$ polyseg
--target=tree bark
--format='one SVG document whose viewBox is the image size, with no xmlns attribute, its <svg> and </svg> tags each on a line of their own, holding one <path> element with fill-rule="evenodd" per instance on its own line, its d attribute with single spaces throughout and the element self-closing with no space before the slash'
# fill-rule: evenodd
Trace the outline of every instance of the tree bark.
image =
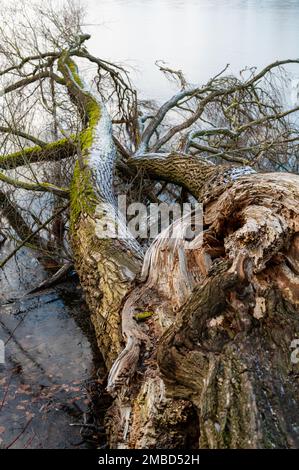
<svg viewBox="0 0 299 470">
<path fill-rule="evenodd" d="M 182 185 L 204 203 L 204 231 L 202 237 L 193 241 L 192 249 L 186 249 L 175 222 L 176 240 L 157 237 L 143 258 L 142 251 L 134 239 L 103 238 L 101 220 L 108 210 L 123 230 L 124 221 L 118 216 L 112 188 L 115 154 L 109 117 L 101 100 L 89 94 L 78 77 L 74 64 L 66 54 L 60 61 L 60 67 L 71 97 L 79 107 L 82 118 L 90 132 L 83 145 L 75 171 L 71 192 L 71 225 L 75 263 L 90 309 L 99 347 L 109 370 L 108 389 L 115 399 L 107 415 L 107 433 L 110 447 L 151 448 L 230 448 L 299 447 L 298 387 L 298 365 L 291 363 L 291 343 L 299 334 L 298 302 L 299 298 L 299 219 L 298 215 L 299 177 L 290 173 L 252 174 L 251 170 L 211 165 L 199 158 L 170 154 L 162 156 L 158 154 L 132 157 L 130 165 L 144 168 L 156 177 Z"/>
<path fill-rule="evenodd" d="M 205 221 L 208 230 L 204 235 L 203 248 L 210 257 L 210 269 L 177 315 L 175 321 L 165 332 L 159 342 L 158 351 L 158 362 L 169 396 L 191 400 L 199 415 L 199 446 L 210 448 L 297 448 L 299 443 L 298 424 L 298 366 L 291 362 L 291 342 L 299 334 L 298 303 L 298 266 L 299 256 L 298 211 L 297 207 L 299 176 L 276 173 L 244 177 L 227 189 L 217 199 L 207 203 L 205 209 Z M 223 250 L 221 256 L 211 254 L 209 239 L 211 232 L 216 243 L 211 249 Z"/>
</svg>

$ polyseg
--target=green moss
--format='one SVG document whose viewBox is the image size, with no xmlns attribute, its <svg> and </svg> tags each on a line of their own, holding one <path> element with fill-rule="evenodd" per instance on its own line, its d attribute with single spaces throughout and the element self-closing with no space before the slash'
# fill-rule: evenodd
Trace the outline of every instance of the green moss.
<svg viewBox="0 0 299 470">
<path fill-rule="evenodd" d="M 90 97 L 87 104 L 87 111 L 89 122 L 89 126 L 92 127 L 96 126 L 101 116 L 100 108 L 98 103 L 94 98 Z"/>
<path fill-rule="evenodd" d="M 72 232 L 80 216 L 83 213 L 93 216 L 97 202 L 97 198 L 91 182 L 91 172 L 88 166 L 88 161 L 95 134 L 95 129 L 101 117 L 101 110 L 98 102 L 88 93 L 84 91 L 76 89 L 74 82 L 82 89 L 84 85 L 79 75 L 77 66 L 73 60 L 69 57 L 66 51 L 59 59 L 58 68 L 63 74 L 70 92 L 76 96 L 83 105 L 88 119 L 88 127 L 81 132 L 79 139 L 81 150 L 81 161 L 76 163 L 70 190 L 71 208 L 71 215 L 70 226 Z M 72 78 L 68 77 L 71 71 Z"/>
<path fill-rule="evenodd" d="M 47 144 L 47 150 L 52 151 L 59 148 L 60 147 L 65 145 L 69 140 L 70 139 L 64 138 L 61 139 L 51 143 Z"/>
<path fill-rule="evenodd" d="M 63 138 L 51 143 L 47 143 L 44 147 L 36 146 L 25 148 L 19 151 L 11 153 L 6 155 L 0 156 L 0 166 L 3 167 L 12 168 L 24 164 L 28 161 L 32 163 L 45 159 L 49 159 L 53 155 L 66 148 L 73 143 L 75 144 L 82 139 L 83 132 L 78 136 L 73 135 L 68 138 Z"/>
<path fill-rule="evenodd" d="M 134 315 L 133 317 L 136 321 L 140 322 L 144 321 L 149 318 L 153 315 L 154 315 L 154 312 L 150 311 L 143 311 L 145 312 L 140 312 Z"/>
<path fill-rule="evenodd" d="M 88 128 L 81 132 L 80 137 L 81 149 L 84 168 L 80 168 L 79 162 L 76 163 L 71 186 L 71 230 L 73 230 L 78 219 L 81 213 L 86 213 L 90 215 L 94 214 L 95 209 L 97 202 L 97 198 L 94 192 L 91 182 L 91 175 L 90 171 L 86 165 L 88 163 L 89 151 L 92 146 L 93 142 L 96 124 L 97 125 L 101 115 L 98 103 L 93 98 L 89 98 L 87 105 L 87 109 L 89 125 Z"/>
<path fill-rule="evenodd" d="M 26 160 L 33 162 L 38 161 L 42 158 L 49 158 L 53 153 L 63 149 L 64 146 L 73 145 L 80 144 L 82 157 L 82 161 L 76 163 L 73 177 L 70 189 L 71 209 L 71 217 L 70 224 L 72 230 L 82 212 L 93 216 L 97 202 L 97 198 L 91 182 L 91 172 L 88 166 L 88 159 L 93 142 L 95 133 L 95 129 L 101 117 L 101 111 L 99 103 L 88 92 L 83 92 L 76 87 L 75 83 L 82 89 L 83 83 L 79 75 L 77 66 L 73 60 L 69 57 L 67 51 L 61 55 L 58 64 L 58 68 L 63 75 L 67 86 L 71 94 L 76 95 L 83 105 L 88 119 L 88 127 L 82 131 L 79 135 L 73 135 L 68 138 L 63 138 L 55 142 L 47 144 L 43 147 L 38 146 L 30 147 L 14 153 L 0 157 L 0 166 L 5 164 L 7 168 L 22 164 Z M 46 182 L 43 186 L 47 187 Z"/>
<path fill-rule="evenodd" d="M 72 74 L 72 76 L 75 82 L 81 87 L 83 87 L 83 83 L 81 79 L 80 78 L 78 71 L 78 68 L 76 64 L 72 59 L 68 58 L 65 62 Z"/>
<path fill-rule="evenodd" d="M 39 152 L 43 149 L 39 146 L 35 146 L 33 147 L 25 148 L 19 151 L 12 153 L 8 155 L 0 156 L 0 162 L 1 164 L 6 162 L 10 160 L 14 160 L 19 158 L 20 157 L 29 156 L 37 152 Z"/>
<path fill-rule="evenodd" d="M 77 160 L 74 170 L 73 178 L 71 183 L 70 190 L 71 207 L 70 218 L 70 227 L 73 232 L 77 221 L 81 213 L 84 213 L 93 216 L 97 202 L 97 198 L 94 192 L 91 182 L 90 183 L 91 177 L 90 170 L 86 167 L 83 169 L 80 168 L 78 160 Z"/>
</svg>

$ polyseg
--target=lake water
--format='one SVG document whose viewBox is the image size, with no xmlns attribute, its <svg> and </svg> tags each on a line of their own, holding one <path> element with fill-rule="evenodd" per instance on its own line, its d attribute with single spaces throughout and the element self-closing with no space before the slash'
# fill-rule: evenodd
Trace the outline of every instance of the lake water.
<svg viewBox="0 0 299 470">
<path fill-rule="evenodd" d="M 246 66 L 256 66 L 260 68 L 277 59 L 292 58 L 299 58 L 299 0 L 85 0 L 87 11 L 87 24 L 84 29 L 93 35 L 88 45 L 91 52 L 103 58 L 124 63 L 133 67 L 132 76 L 137 87 L 146 98 L 165 99 L 171 92 L 171 87 L 155 66 L 155 60 L 163 60 L 174 68 L 182 69 L 192 83 L 202 83 L 222 69 L 229 62 L 231 66 L 231 71 L 235 73 Z M 299 68 L 293 68 L 298 75 Z"/>
<path fill-rule="evenodd" d="M 102 424 L 104 410 L 105 400 L 102 394 L 102 363 L 94 343 L 93 331 L 89 319 L 89 314 L 76 280 L 72 278 L 56 287 L 30 295 L 25 294 L 49 275 L 31 252 L 27 249 L 23 249 L 18 252 L 17 258 L 9 260 L 4 271 L 0 271 L 0 338 L 5 344 L 5 364 L 0 363 L 0 448 L 81 448 L 96 447 L 105 443 L 104 436 L 97 431 Z M 7 241 L 0 249 L 0 258 L 4 258 L 14 247 Z"/>
</svg>

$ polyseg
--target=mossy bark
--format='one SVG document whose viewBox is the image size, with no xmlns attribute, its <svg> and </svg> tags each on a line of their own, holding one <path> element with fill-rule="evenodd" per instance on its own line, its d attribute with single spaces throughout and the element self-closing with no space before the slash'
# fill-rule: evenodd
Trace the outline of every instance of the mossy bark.
<svg viewBox="0 0 299 470">
<path fill-rule="evenodd" d="M 147 252 L 141 277 L 142 258 L 133 240 L 103 239 L 100 227 L 106 201 L 111 204 L 111 217 L 115 216 L 112 190 L 114 161 L 111 133 L 108 147 L 96 147 L 98 166 L 94 165 L 91 156 L 97 137 L 101 133 L 102 105 L 84 92 L 75 68 L 66 56 L 60 67 L 71 95 L 78 105 L 89 136 L 82 147 L 83 165 L 77 164 L 71 190 L 72 241 L 76 266 L 89 305 L 98 343 L 110 373 L 108 387 L 115 400 L 107 416 L 107 430 L 110 447 L 173 448 L 189 447 L 224 448 L 297 447 L 299 442 L 298 393 L 298 365 L 291 363 L 291 343 L 299 334 L 298 305 L 299 241 L 299 177 L 294 175 L 270 174 L 244 176 L 235 181 L 233 172 L 204 164 L 200 159 L 179 160 L 178 156 L 170 155 L 162 163 L 160 158 L 143 161 L 154 175 L 183 185 L 205 202 L 203 242 L 187 250 L 179 241 L 175 244 L 158 237 Z M 139 321 L 140 312 L 149 312 Z M 141 157 L 135 160 L 138 167 L 141 163 Z"/>
</svg>

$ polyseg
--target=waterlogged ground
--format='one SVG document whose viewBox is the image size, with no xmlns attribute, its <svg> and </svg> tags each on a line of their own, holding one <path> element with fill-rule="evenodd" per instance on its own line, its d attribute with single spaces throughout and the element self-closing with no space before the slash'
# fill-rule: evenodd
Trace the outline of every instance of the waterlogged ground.
<svg viewBox="0 0 299 470">
<path fill-rule="evenodd" d="M 5 271 L 0 273 L 0 339 L 5 342 L 5 364 L 0 366 L 0 447 L 9 448 L 83 448 L 104 445 L 104 437 L 101 433 L 101 407 L 104 403 L 101 399 L 101 391 L 103 376 L 102 364 L 94 360 L 92 331 L 89 323 L 87 310 L 75 279 L 71 279 L 56 287 L 38 294 L 23 296 L 28 290 L 40 283 L 47 275 L 39 263 L 30 253 L 24 251 L 19 253 L 17 260 L 10 262 Z M 1 251 L 1 258 L 12 248 L 6 245 Z"/>
</svg>

